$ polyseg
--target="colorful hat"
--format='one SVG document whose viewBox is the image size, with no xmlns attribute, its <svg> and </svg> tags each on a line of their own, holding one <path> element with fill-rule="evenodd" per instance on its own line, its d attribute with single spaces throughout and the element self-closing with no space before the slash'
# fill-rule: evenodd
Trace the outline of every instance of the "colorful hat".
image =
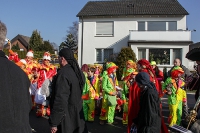
<svg viewBox="0 0 200 133">
<path fill-rule="evenodd" d="M 51 60 L 51 56 L 49 52 L 45 52 L 43 58 L 43 60 L 49 60 L 50 61 Z"/>
<path fill-rule="evenodd" d="M 116 66 L 116 64 L 112 62 L 107 62 L 106 67 L 106 69 L 113 68 L 118 68 L 118 66 Z"/>
<path fill-rule="evenodd" d="M 150 71 L 150 75 L 153 77 L 155 77 L 155 74 L 151 65 L 150 62 L 145 59 L 142 59 L 137 62 L 137 63 L 141 65 L 143 69 L 148 69 Z"/>
<path fill-rule="evenodd" d="M 172 79 L 173 78 L 177 78 L 179 74 L 184 74 L 184 72 L 182 68 L 178 66 L 176 66 L 172 69 L 171 74 Z"/>
<path fill-rule="evenodd" d="M 26 55 L 28 57 L 34 57 L 33 52 L 32 50 L 29 50 Z"/>
<path fill-rule="evenodd" d="M 137 66 L 136 63 L 132 60 L 128 60 L 126 63 L 126 65 L 130 65 L 132 69 L 133 67 L 135 70 Z"/>
<path fill-rule="evenodd" d="M 151 64 L 153 66 L 157 65 L 156 64 L 156 62 L 155 61 L 151 61 L 150 65 Z"/>
<path fill-rule="evenodd" d="M 142 59 L 137 62 L 137 63 L 145 67 L 146 68 L 148 68 L 150 65 L 149 61 L 146 60 L 146 59 Z"/>
</svg>

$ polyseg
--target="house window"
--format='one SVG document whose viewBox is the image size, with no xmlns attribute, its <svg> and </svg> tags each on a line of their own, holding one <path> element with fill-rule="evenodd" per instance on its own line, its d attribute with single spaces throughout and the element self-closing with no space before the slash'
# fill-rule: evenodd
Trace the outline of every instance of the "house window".
<svg viewBox="0 0 200 133">
<path fill-rule="evenodd" d="M 182 50 L 180 49 L 173 49 L 173 60 L 177 58 L 180 58 L 178 59 L 182 60 L 181 54 L 182 56 Z"/>
<path fill-rule="evenodd" d="M 114 30 L 114 23 L 112 22 L 96 22 L 96 35 L 99 36 L 113 36 L 114 34 L 113 35 L 114 31 L 113 28 Z"/>
<path fill-rule="evenodd" d="M 177 29 L 177 22 L 175 21 L 171 21 L 173 22 L 168 22 L 168 30 L 171 31 L 176 31 Z"/>
<path fill-rule="evenodd" d="M 139 23 L 138 21 L 138 31 L 145 31 L 145 22 L 144 21 L 140 21 Z"/>
<path fill-rule="evenodd" d="M 141 59 L 146 59 L 146 49 L 138 49 L 138 57 L 139 61 Z"/>
<path fill-rule="evenodd" d="M 138 31 L 145 31 L 145 28 L 149 31 L 165 31 L 167 30 L 172 31 L 176 31 L 177 29 L 177 22 L 175 21 L 171 21 L 167 22 L 163 21 L 147 21 L 147 25 L 145 26 L 145 21 L 138 21 Z"/>
<path fill-rule="evenodd" d="M 114 49 L 96 49 L 96 62 L 112 61 L 110 60 L 112 60 L 113 50 Z"/>
<path fill-rule="evenodd" d="M 148 21 L 147 26 L 148 24 L 148 31 L 166 31 L 166 22 L 161 21 L 155 22 L 157 21 Z"/>
<path fill-rule="evenodd" d="M 145 58 L 151 62 L 152 61 L 157 61 L 155 62 L 159 65 L 174 65 L 169 63 L 174 61 L 174 59 L 179 58 L 181 61 L 182 57 L 182 49 L 180 48 L 170 48 L 172 49 L 168 48 L 151 48 L 147 49 L 141 49 L 144 50 L 148 53 L 149 57 Z M 138 50 L 138 55 L 140 60 L 141 59 L 140 56 L 140 50 Z M 173 56 L 170 56 L 171 55 Z"/>
<path fill-rule="evenodd" d="M 157 64 L 163 64 L 164 65 L 165 64 L 170 65 L 170 49 L 149 49 L 149 61 L 151 62 L 152 61 L 156 61 Z"/>
</svg>

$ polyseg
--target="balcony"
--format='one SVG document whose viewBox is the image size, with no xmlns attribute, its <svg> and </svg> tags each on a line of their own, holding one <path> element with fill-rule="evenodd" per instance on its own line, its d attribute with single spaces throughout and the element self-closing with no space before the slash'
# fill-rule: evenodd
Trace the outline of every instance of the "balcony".
<svg viewBox="0 0 200 133">
<path fill-rule="evenodd" d="M 130 41 L 191 41 L 191 31 L 138 31 L 130 30 L 129 42 Z"/>
</svg>

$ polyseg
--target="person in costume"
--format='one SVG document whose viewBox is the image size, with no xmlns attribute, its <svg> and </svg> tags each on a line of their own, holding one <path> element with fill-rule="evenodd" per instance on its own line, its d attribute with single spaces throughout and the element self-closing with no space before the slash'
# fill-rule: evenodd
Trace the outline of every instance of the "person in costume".
<svg viewBox="0 0 200 133">
<path fill-rule="evenodd" d="M 136 82 L 135 81 L 131 87 L 130 87 L 129 91 L 129 95 L 128 112 L 128 123 L 127 132 L 130 133 L 130 131 L 133 118 L 134 120 L 138 115 L 138 114 L 140 107 L 140 94 L 141 90 L 138 86 Z M 142 59 L 137 62 L 137 68 L 138 72 L 145 72 L 149 75 L 150 79 L 150 81 L 154 83 L 157 90 L 159 93 L 159 87 L 158 80 L 157 80 L 154 72 L 150 64 L 150 62 L 145 59 Z M 161 133 L 168 133 L 168 130 L 164 122 L 164 120 L 161 116 Z M 162 117 L 162 114 L 161 115 Z"/>
<path fill-rule="evenodd" d="M 186 91 L 184 89 L 185 82 L 184 81 L 182 77 L 181 79 L 182 74 L 184 74 L 184 72 L 182 68 L 177 66 L 173 68 L 171 72 L 171 77 L 168 77 L 164 83 L 162 87 L 163 87 L 163 91 L 168 95 L 168 101 L 170 113 L 168 120 L 169 124 L 169 126 L 178 125 L 180 125 L 181 121 L 182 113 L 182 104 L 185 104 L 185 106 L 187 102 Z"/>
<path fill-rule="evenodd" d="M 82 95 L 83 105 L 83 110 L 85 121 L 89 120 L 88 119 L 88 107 L 87 103 L 89 102 L 89 90 L 90 88 L 88 78 L 87 80 L 88 74 L 87 76 L 88 70 L 89 68 L 87 64 L 83 64 L 81 68 L 82 71 L 85 77 L 85 81 L 86 79 L 84 86 Z"/>
<path fill-rule="evenodd" d="M 8 59 L 15 62 L 20 68 L 22 68 L 27 75 L 31 83 L 30 90 L 32 102 L 32 109 L 34 109 L 36 104 L 35 103 L 34 98 L 35 100 L 35 94 L 36 86 L 31 84 L 33 83 L 32 82 L 35 76 L 32 70 L 38 67 L 38 64 L 37 64 L 33 61 L 34 55 L 32 50 L 28 51 L 26 55 L 26 59 L 21 59 L 19 58 L 17 53 L 12 51 L 13 50 L 9 49 L 9 55 Z"/>
<path fill-rule="evenodd" d="M 138 115 L 134 120 L 133 118 L 133 122 L 137 127 L 137 132 L 140 133 L 160 133 L 161 129 L 161 121 L 160 102 L 160 98 L 159 98 L 157 90 L 154 83 L 150 81 L 150 79 L 149 75 L 145 72 L 141 72 L 137 74 L 135 79 L 138 85 L 141 90 L 140 101 L 140 107 Z"/>
<path fill-rule="evenodd" d="M 33 76 L 32 73 L 32 69 L 39 66 L 36 65 L 39 65 L 35 62 L 34 62 L 33 58 L 34 58 L 33 52 L 32 50 L 28 51 L 26 55 L 26 59 L 20 59 L 18 56 L 17 52 L 13 52 L 10 48 L 9 51 L 9 55 L 8 59 L 12 61 L 13 61 L 24 70 L 27 74 L 30 80 L 31 80 L 32 76 Z"/>
<path fill-rule="evenodd" d="M 94 64 L 95 70 L 95 74 L 99 76 L 101 72 L 101 70 L 100 65 L 96 64 Z"/>
<path fill-rule="evenodd" d="M 131 80 L 133 80 L 134 76 L 137 74 L 136 69 L 136 63 L 131 60 L 128 60 L 126 63 L 126 65 L 123 70 L 122 78 L 121 78 L 123 81 L 123 89 L 122 93 L 123 107 L 123 118 L 122 123 L 124 124 L 128 124 L 128 97 L 130 84 L 132 84 Z"/>
<path fill-rule="evenodd" d="M 38 69 L 39 76 L 37 82 L 37 90 L 35 96 L 35 101 L 37 104 L 37 109 L 36 116 L 41 116 L 50 115 L 49 101 L 50 91 L 50 87 L 49 89 L 53 76 L 56 75 L 57 71 L 56 72 L 56 67 L 50 63 L 51 59 L 50 54 L 49 52 L 45 52 L 43 58 L 43 62 L 40 66 L 39 71 Z"/>
<path fill-rule="evenodd" d="M 99 98 L 98 91 L 98 77 L 96 77 L 94 76 L 95 68 L 91 67 L 90 67 L 87 74 L 85 72 L 86 80 L 85 86 L 83 92 L 85 99 L 83 98 L 84 100 L 84 104 L 83 104 L 85 120 L 91 122 L 95 121 L 94 120 L 95 112 L 95 101 Z"/>
<path fill-rule="evenodd" d="M 26 59 L 25 59 L 27 63 L 27 67 L 28 71 L 32 71 L 32 70 L 35 66 L 37 69 L 38 65 L 34 60 L 34 52 L 31 50 L 29 50 L 26 55 Z"/>
<path fill-rule="evenodd" d="M 162 97 L 163 96 L 162 85 L 164 78 L 163 72 L 160 70 L 159 69 L 155 61 L 151 61 L 151 65 L 153 69 L 159 84 L 159 88 L 162 88 L 160 89 L 159 90 L 159 96 Z"/>
<path fill-rule="evenodd" d="M 95 102 L 95 115 L 96 115 L 100 114 L 101 110 L 100 112 L 101 108 L 101 98 L 99 97 L 103 94 L 100 92 L 100 84 L 99 75 L 94 73 L 96 72 L 96 71 L 95 67 L 91 66 L 90 68 L 89 66 L 88 77 L 89 82 L 90 80 L 90 85 L 92 86 L 95 91 L 96 95 Z"/>
<path fill-rule="evenodd" d="M 100 124 L 103 125 L 105 120 L 110 124 L 117 124 L 114 121 L 114 117 L 116 105 L 117 104 L 116 99 L 117 92 L 116 87 L 117 85 L 118 87 L 118 82 L 116 76 L 116 69 L 118 68 L 113 62 L 109 62 L 106 64 L 106 68 L 107 70 L 103 72 L 102 80 L 103 98 L 102 103 L 102 107 L 100 117 Z"/>
<path fill-rule="evenodd" d="M 27 71 L 28 71 L 32 72 L 28 74 L 28 76 L 31 82 L 30 88 L 31 92 L 32 104 L 32 108 L 33 110 L 36 106 L 35 99 L 35 95 L 37 88 L 37 81 L 39 77 L 39 72 L 38 74 L 39 67 L 39 63 L 34 62 L 34 52 L 31 50 L 29 50 L 26 55 L 26 59 L 25 59 L 27 63 L 27 68 L 26 66 Z"/>
<path fill-rule="evenodd" d="M 84 86 L 82 95 L 83 103 L 83 109 L 85 121 L 94 121 L 94 114 L 92 113 L 93 111 L 93 106 L 91 107 L 89 106 L 91 102 L 89 101 L 93 101 L 92 102 L 94 101 L 89 97 L 91 96 L 90 89 L 93 90 L 91 87 L 90 82 L 88 79 L 88 72 L 89 68 L 87 64 L 83 64 L 81 68 L 81 70 L 82 70 L 85 77 L 85 81 L 86 79 Z"/>
</svg>

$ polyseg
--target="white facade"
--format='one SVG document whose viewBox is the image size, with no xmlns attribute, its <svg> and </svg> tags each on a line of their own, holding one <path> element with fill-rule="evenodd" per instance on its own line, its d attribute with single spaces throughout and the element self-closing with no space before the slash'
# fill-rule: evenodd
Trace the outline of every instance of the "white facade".
<svg viewBox="0 0 200 133">
<path fill-rule="evenodd" d="M 180 49 L 181 53 L 182 62 L 186 67 L 190 67 L 189 65 L 189 61 L 185 58 L 185 54 L 189 51 L 189 46 L 188 46 L 191 42 L 191 32 L 186 30 L 186 16 L 184 15 L 180 16 L 176 16 L 171 16 L 115 16 L 117 17 L 110 16 L 102 17 L 104 16 L 98 17 L 86 17 L 79 19 L 79 35 L 78 60 L 80 65 L 85 64 L 89 64 L 100 63 L 103 61 L 104 50 L 101 51 L 101 49 L 109 49 L 113 50 L 113 53 L 119 53 L 122 47 L 126 47 L 131 46 L 136 55 L 138 60 L 138 49 L 145 48 L 146 54 L 146 59 L 149 60 L 149 52 L 148 54 L 149 49 L 166 48 L 173 52 L 173 49 Z M 162 21 L 167 23 L 166 29 L 168 29 L 168 22 L 177 22 L 177 31 L 138 31 L 138 21 L 145 21 L 145 30 L 147 30 L 146 25 L 147 27 L 147 22 L 152 21 Z M 97 31 L 97 22 L 113 22 L 113 35 L 96 35 Z M 170 64 L 166 65 L 166 64 L 161 65 L 161 67 L 166 66 L 172 67 L 173 63 L 172 55 L 170 55 Z M 97 57 L 98 53 L 96 52 L 100 52 L 102 57 Z M 99 61 L 100 58 L 102 61 Z"/>
</svg>

